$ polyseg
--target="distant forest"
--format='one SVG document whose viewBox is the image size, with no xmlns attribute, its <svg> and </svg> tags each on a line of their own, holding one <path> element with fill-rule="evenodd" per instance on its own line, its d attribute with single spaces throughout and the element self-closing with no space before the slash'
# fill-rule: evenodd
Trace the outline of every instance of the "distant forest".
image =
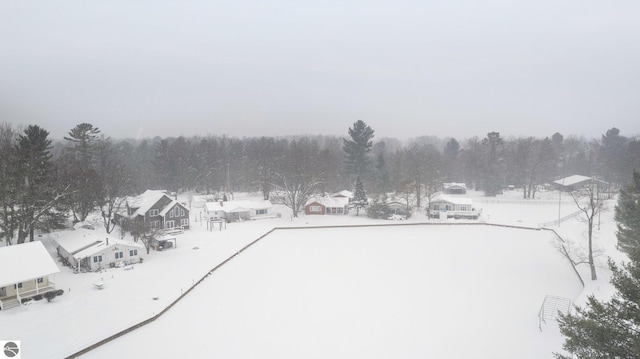
<svg viewBox="0 0 640 359">
<path fill-rule="evenodd" d="M 90 213 L 123 196 L 138 194 L 147 189 L 162 189 L 172 192 L 193 191 L 208 194 L 243 192 L 260 192 L 266 200 L 273 192 L 301 183 L 312 184 L 315 194 L 331 193 L 346 189 L 353 190 L 359 176 L 368 196 L 391 192 L 409 193 L 418 199 L 437 191 L 443 182 L 465 182 L 468 187 L 485 192 L 489 196 L 498 194 L 510 184 L 523 190 L 523 198 L 535 198 L 538 186 L 562 177 L 577 174 L 597 177 L 618 187 L 631 181 L 633 169 L 640 169 L 640 137 L 626 137 L 616 128 L 609 129 L 599 138 L 591 139 L 555 133 L 543 138 L 527 137 L 502 137 L 499 132 L 490 132 L 484 137 L 462 139 L 419 136 L 407 141 L 384 137 L 359 120 L 350 127 L 346 123 L 344 136 L 310 136 L 239 138 L 223 136 L 156 138 L 139 140 L 111 138 L 89 123 L 78 124 L 61 140 L 51 140 L 47 130 L 38 126 L 17 127 L 7 123 L 0 124 L 0 234 L 19 232 L 18 238 L 23 240 L 38 227 L 47 228 L 56 215 L 70 210 L 76 220 L 82 220 Z M 352 131 L 362 124 L 368 131 L 360 143 Z M 348 151 L 355 151 L 360 154 L 354 158 Z"/>
</svg>

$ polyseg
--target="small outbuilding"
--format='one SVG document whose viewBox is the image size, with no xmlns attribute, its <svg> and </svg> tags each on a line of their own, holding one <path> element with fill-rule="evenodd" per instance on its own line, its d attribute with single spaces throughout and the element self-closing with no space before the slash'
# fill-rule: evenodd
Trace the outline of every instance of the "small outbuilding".
<svg viewBox="0 0 640 359">
<path fill-rule="evenodd" d="M 141 262 L 140 256 L 144 248 L 142 244 L 134 242 L 122 240 L 114 237 L 107 234 L 85 229 L 77 229 L 75 230 L 59 232 L 54 240 L 58 245 L 57 251 L 64 262 L 79 271 L 94 271 L 109 267 L 116 267 Z"/>
<path fill-rule="evenodd" d="M 55 285 L 51 277 L 54 274 L 60 272 L 59 268 L 40 240 L 26 243 L 0 247 L 0 310 L 7 310 L 21 305 L 22 299 L 29 298 L 55 289 Z"/>
<path fill-rule="evenodd" d="M 242 201 L 229 201 L 207 202 L 205 205 L 205 212 L 209 219 L 224 219 L 229 222 L 250 220 L 257 219 L 271 218 L 275 217 L 272 212 L 273 206 L 269 200 L 244 200 Z"/>
</svg>

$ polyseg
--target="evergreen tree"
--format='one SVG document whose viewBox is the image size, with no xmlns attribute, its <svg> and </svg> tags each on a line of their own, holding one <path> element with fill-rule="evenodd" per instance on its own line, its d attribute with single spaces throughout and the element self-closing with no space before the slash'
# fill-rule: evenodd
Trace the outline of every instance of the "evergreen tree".
<svg viewBox="0 0 640 359">
<path fill-rule="evenodd" d="M 20 135 L 16 146 L 17 170 L 21 177 L 17 184 L 16 197 L 18 201 L 17 219 L 19 224 L 18 233 L 18 243 L 24 243 L 27 237 L 33 242 L 35 229 L 37 228 L 47 231 L 55 228 L 59 228 L 64 217 L 64 213 L 57 211 L 57 206 L 64 195 L 57 191 L 50 151 L 52 142 L 48 139 L 49 132 L 37 126 L 31 125 L 25 129 L 24 134 Z"/>
<path fill-rule="evenodd" d="M 84 221 L 88 215 L 98 207 L 101 201 L 101 179 L 95 168 L 94 159 L 97 149 L 98 136 L 101 130 L 88 123 L 81 123 L 73 128 L 64 139 L 70 142 L 73 147 L 68 148 L 64 156 L 60 159 L 58 167 L 62 171 L 61 179 L 64 184 L 69 186 L 70 194 L 66 197 L 65 202 L 69 207 L 73 214 L 75 222 Z"/>
<path fill-rule="evenodd" d="M 367 173 L 369 163 L 368 154 L 371 150 L 372 146 L 372 139 L 374 136 L 374 130 L 369 127 L 364 121 L 360 120 L 353 124 L 353 127 L 349 128 L 348 132 L 351 140 L 343 139 L 343 149 L 346 155 L 346 165 L 349 173 L 361 177 Z"/>
<path fill-rule="evenodd" d="M 367 208 L 367 216 L 371 218 L 384 219 L 388 219 L 391 214 L 391 210 L 387 202 L 387 197 L 385 193 L 382 196 L 374 198 L 371 202 Z"/>
<path fill-rule="evenodd" d="M 494 196 L 502 192 L 503 184 L 502 176 L 503 174 L 503 150 L 504 142 L 499 133 L 497 132 L 490 132 L 482 142 L 485 158 L 484 156 L 483 169 L 483 189 L 486 196 Z"/>
<path fill-rule="evenodd" d="M 356 209 L 356 215 L 359 215 L 359 210 L 364 208 L 368 205 L 368 201 L 364 187 L 359 175 L 356 179 L 355 187 L 354 196 L 351 203 L 352 207 Z"/>
<path fill-rule="evenodd" d="M 609 259 L 609 266 L 612 272 L 611 283 L 616 291 L 610 301 L 602 302 L 590 295 L 585 308 L 576 308 L 575 314 L 561 315 L 559 323 L 560 331 L 565 337 L 564 350 L 580 358 L 640 358 L 640 248 L 636 239 L 640 237 L 640 212 L 638 208 L 638 197 L 640 186 L 640 175 L 635 171 L 633 183 L 621 193 L 615 211 L 618 224 L 618 230 L 617 234 L 619 242 L 628 244 L 624 248 L 629 254 L 630 262 L 625 264 L 620 267 Z M 556 354 L 556 358 L 568 359 L 574 357 Z M 629 205 L 635 200 L 635 206 Z"/>
<path fill-rule="evenodd" d="M 640 249 L 640 173 L 634 170 L 631 183 L 626 187 L 621 189 L 617 205 L 615 208 L 615 219 L 617 222 L 617 235 L 619 248 L 625 252 L 629 253 L 635 249 Z"/>
<path fill-rule="evenodd" d="M 560 331 L 565 337 L 563 349 L 580 358 L 640 358 L 640 308 L 638 304 L 640 300 L 640 250 L 635 249 L 630 256 L 631 261 L 620 268 L 613 261 L 609 260 L 609 266 L 613 273 L 611 281 L 616 290 L 612 299 L 606 302 L 601 302 L 590 295 L 585 308 L 576 308 L 575 314 L 561 315 L 559 322 Z M 556 358 L 567 359 L 574 357 L 555 353 Z"/>
</svg>

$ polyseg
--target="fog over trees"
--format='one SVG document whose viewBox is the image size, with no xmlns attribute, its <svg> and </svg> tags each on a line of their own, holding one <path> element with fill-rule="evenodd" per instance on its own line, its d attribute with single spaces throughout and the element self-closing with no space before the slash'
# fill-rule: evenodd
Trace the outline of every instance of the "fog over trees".
<svg viewBox="0 0 640 359">
<path fill-rule="evenodd" d="M 640 137 L 624 135 L 618 128 L 611 128 L 599 138 L 592 139 L 555 133 L 543 138 L 528 137 L 505 137 L 498 131 L 488 132 L 486 136 L 463 139 L 420 136 L 404 142 L 377 132 L 363 121 L 345 125 L 345 136 L 295 136 L 244 138 L 221 136 L 207 136 L 156 138 L 138 140 L 110 138 L 90 123 L 83 123 L 69 129 L 68 136 L 59 140 L 49 138 L 47 130 L 34 125 L 23 129 L 4 122 L 0 126 L 0 235 L 10 243 L 32 237 L 34 229 L 49 230 L 59 225 L 58 214 L 73 214 L 75 220 L 83 220 L 92 210 L 101 212 L 107 229 L 122 196 L 139 194 L 148 189 L 164 189 L 172 192 L 193 191 L 208 194 L 229 194 L 235 192 L 256 192 L 264 198 L 290 205 L 296 214 L 309 196 L 331 193 L 346 189 L 354 191 L 358 177 L 365 193 L 371 198 L 395 192 L 401 196 L 410 195 L 414 206 L 425 206 L 431 195 L 440 188 L 442 182 L 461 182 L 490 196 L 498 194 L 509 185 L 522 189 L 524 198 L 535 198 L 537 186 L 562 177 L 577 174 L 597 177 L 620 186 L 630 183 L 633 169 L 640 166 Z"/>
</svg>

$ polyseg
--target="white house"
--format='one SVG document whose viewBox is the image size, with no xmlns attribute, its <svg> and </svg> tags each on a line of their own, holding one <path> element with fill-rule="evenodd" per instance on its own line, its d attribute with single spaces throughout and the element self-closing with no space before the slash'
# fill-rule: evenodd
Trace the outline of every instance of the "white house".
<svg viewBox="0 0 640 359">
<path fill-rule="evenodd" d="M 59 232 L 54 240 L 58 245 L 57 251 L 60 256 L 72 267 L 82 271 L 93 271 L 108 267 L 113 267 L 141 262 L 140 256 L 143 252 L 144 246 L 139 243 L 118 239 L 108 234 L 80 228 L 75 230 Z"/>
<path fill-rule="evenodd" d="M 4 310 L 16 307 L 20 305 L 23 298 L 28 298 L 38 294 L 44 293 L 55 289 L 55 285 L 50 276 L 61 271 L 40 240 L 11 246 L 0 247 L 0 310 Z"/>
<path fill-rule="evenodd" d="M 480 214 L 473 206 L 472 199 L 467 197 L 452 196 L 441 194 L 434 196 L 430 203 L 429 214 L 430 218 L 443 218 L 444 215 L 447 218 L 453 218 L 457 219 L 461 218 L 470 219 L 477 219 Z"/>
<path fill-rule="evenodd" d="M 273 218 L 274 214 L 272 213 L 273 205 L 269 200 L 240 200 L 236 201 L 231 201 L 207 202 L 205 205 L 205 212 L 210 219 L 224 219 L 230 222 L 237 221 L 268 218 Z"/>
</svg>

